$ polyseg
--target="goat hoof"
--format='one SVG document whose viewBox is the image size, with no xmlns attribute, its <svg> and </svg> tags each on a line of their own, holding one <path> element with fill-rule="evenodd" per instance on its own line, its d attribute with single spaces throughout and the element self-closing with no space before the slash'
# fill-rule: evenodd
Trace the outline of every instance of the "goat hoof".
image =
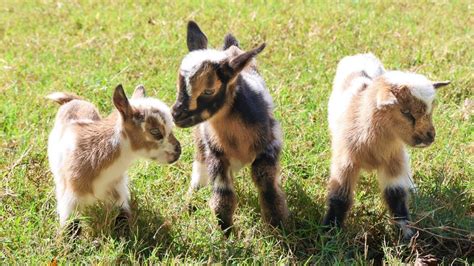
<svg viewBox="0 0 474 266">
<path fill-rule="evenodd" d="M 65 232 L 67 236 L 73 239 L 77 239 L 80 235 L 82 231 L 82 229 L 80 225 L 80 221 L 76 219 L 77 220 L 72 221 L 69 225 L 67 225 Z"/>
<path fill-rule="evenodd" d="M 399 220 L 401 221 L 396 221 L 396 224 L 399 229 L 401 232 L 404 241 L 410 241 L 413 236 L 415 235 L 416 231 L 409 227 L 408 222 L 409 224 L 408 220 Z"/>
<path fill-rule="evenodd" d="M 115 220 L 114 227 L 114 232 L 119 236 L 125 236 L 129 233 L 130 229 L 130 223 L 129 225 L 130 215 L 127 213 L 120 213 Z"/>
<path fill-rule="evenodd" d="M 197 211 L 198 208 L 195 206 L 191 204 L 188 204 L 187 207 L 189 214 L 191 214 Z"/>
</svg>

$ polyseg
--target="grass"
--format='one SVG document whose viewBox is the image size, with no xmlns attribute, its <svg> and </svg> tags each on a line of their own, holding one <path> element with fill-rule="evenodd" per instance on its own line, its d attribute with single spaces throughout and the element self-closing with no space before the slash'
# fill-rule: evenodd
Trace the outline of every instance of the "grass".
<svg viewBox="0 0 474 266">
<path fill-rule="evenodd" d="M 0 1 L 0 263 L 43 264 L 52 260 L 62 263 L 211 263 L 215 262 L 246 263 L 378 264 L 382 262 L 393 264 L 433 259 L 440 263 L 473 264 L 474 196 L 474 128 L 473 124 L 474 52 L 474 7 L 471 1 L 406 1 L 371 3 L 364 1 L 338 2 L 327 1 L 305 2 L 226 2 L 114 1 L 100 4 L 93 1 Z M 46 150 L 48 134 L 58 107 L 42 98 L 51 91 L 68 91 L 77 93 L 97 104 L 104 114 L 110 112 L 112 89 L 121 82 L 129 94 L 137 84 L 144 83 L 150 94 L 172 105 L 175 95 L 176 73 L 182 57 L 187 53 L 185 42 L 185 24 L 190 18 L 199 22 L 214 47 L 220 47 L 224 34 L 232 30 L 244 48 L 251 48 L 265 40 L 269 46 L 258 58 L 261 72 L 276 103 L 276 114 L 285 131 L 285 148 L 281 159 L 283 182 L 292 216 L 285 231 L 273 232 L 261 222 L 256 191 L 246 170 L 239 174 L 235 181 L 240 204 L 235 215 L 237 233 L 229 239 L 224 239 L 207 204 L 210 194 L 209 188 L 201 190 L 192 201 L 197 210 L 189 214 L 183 201 L 190 179 L 193 149 L 191 130 L 176 129 L 177 135 L 184 148 L 181 159 L 173 166 L 159 166 L 151 162 L 139 161 L 130 170 L 134 217 L 131 236 L 126 239 L 114 237 L 109 228 L 115 211 L 102 212 L 93 209 L 83 219 L 84 233 L 78 241 L 71 243 L 59 237 L 52 176 L 48 169 Z M 323 234 L 320 226 L 324 209 L 330 154 L 326 106 L 336 65 L 343 56 L 370 50 L 380 57 L 388 69 L 402 69 L 420 72 L 433 79 L 452 80 L 452 85 L 440 91 L 434 117 L 438 140 L 428 149 L 410 149 L 415 182 L 420 190 L 412 198 L 410 207 L 419 235 L 409 243 L 402 242 L 382 202 L 374 174 L 364 174 L 359 184 L 355 203 L 345 229 L 332 235 Z"/>
</svg>

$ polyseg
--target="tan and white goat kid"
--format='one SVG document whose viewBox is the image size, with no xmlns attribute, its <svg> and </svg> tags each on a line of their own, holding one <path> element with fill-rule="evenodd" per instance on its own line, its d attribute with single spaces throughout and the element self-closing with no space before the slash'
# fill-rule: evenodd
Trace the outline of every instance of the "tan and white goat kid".
<svg viewBox="0 0 474 266">
<path fill-rule="evenodd" d="M 380 61 L 373 54 L 360 54 L 343 58 L 338 65 L 328 108 L 328 119 L 332 140 L 331 174 L 328 186 L 328 210 L 324 220 L 325 225 L 341 226 L 352 204 L 354 189 L 358 179 L 360 170 L 377 170 L 379 182 L 385 200 L 396 222 L 401 228 L 405 238 L 412 236 L 412 230 L 407 226 L 409 215 L 407 204 L 408 190 L 413 187 L 408 155 L 405 145 L 416 147 L 427 147 L 435 140 L 435 129 L 432 122 L 433 105 L 436 89 L 450 83 L 448 82 L 433 82 L 421 75 L 413 73 L 396 71 L 386 71 Z"/>
<path fill-rule="evenodd" d="M 173 163 L 179 158 L 181 151 L 180 144 L 174 136 L 172 130 L 173 123 L 169 108 L 162 102 L 156 99 L 145 97 L 145 91 L 143 86 L 139 86 L 135 89 L 132 98 L 128 100 L 121 85 L 115 88 L 113 102 L 117 110 L 103 119 L 94 105 L 71 94 L 60 92 L 52 93 L 46 97 L 62 105 L 57 113 L 54 127 L 49 137 L 48 146 L 48 156 L 56 187 L 57 208 L 61 227 L 64 227 L 72 212 L 78 211 L 84 207 L 100 201 L 120 208 L 120 215 L 116 219 L 127 219 L 130 215 L 128 179 L 126 171 L 133 161 L 138 158 L 147 158 L 162 164 Z"/>
<path fill-rule="evenodd" d="M 225 37 L 224 50 L 207 49 L 207 38 L 195 22 L 190 21 L 187 30 L 187 43 L 190 53 L 185 56 L 180 67 L 177 87 L 177 98 L 172 111 L 176 125 L 180 127 L 190 127 L 195 125 L 195 136 L 196 150 L 190 191 L 197 190 L 211 181 L 213 188 L 211 207 L 216 215 L 221 229 L 225 230 L 232 226 L 234 213 L 237 203 L 233 185 L 233 176 L 242 166 L 251 165 L 252 178 L 258 190 L 260 206 L 264 220 L 273 225 L 279 225 L 287 218 L 288 213 L 285 195 L 280 187 L 279 160 L 282 143 L 280 125 L 274 118 L 272 100 L 263 80 L 257 70 L 254 58 L 264 49 L 264 44 L 247 52 L 240 50 L 237 40 L 230 34 Z"/>
</svg>

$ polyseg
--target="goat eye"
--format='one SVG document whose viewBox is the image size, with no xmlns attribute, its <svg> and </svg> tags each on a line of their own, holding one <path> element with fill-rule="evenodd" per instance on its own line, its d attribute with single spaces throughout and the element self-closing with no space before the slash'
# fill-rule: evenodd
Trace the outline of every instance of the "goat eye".
<svg viewBox="0 0 474 266">
<path fill-rule="evenodd" d="M 214 90 L 212 89 L 205 89 L 203 93 L 201 94 L 208 96 L 213 95 L 214 94 Z"/>
<path fill-rule="evenodd" d="M 150 129 L 150 133 L 156 138 L 159 139 L 163 138 L 163 136 L 160 130 L 156 128 L 152 128 L 154 129 Z"/>
<path fill-rule="evenodd" d="M 401 113 L 413 123 L 415 123 L 416 119 L 415 118 L 411 113 L 410 110 L 401 110 Z"/>
</svg>

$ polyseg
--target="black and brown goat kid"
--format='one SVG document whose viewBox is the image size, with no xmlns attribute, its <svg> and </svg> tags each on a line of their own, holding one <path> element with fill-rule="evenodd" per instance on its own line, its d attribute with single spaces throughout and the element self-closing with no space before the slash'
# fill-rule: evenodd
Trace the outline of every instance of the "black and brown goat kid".
<svg viewBox="0 0 474 266">
<path fill-rule="evenodd" d="M 237 200 L 233 185 L 233 175 L 242 167 L 250 164 L 253 181 L 258 189 L 260 206 L 264 220 L 274 226 L 282 224 L 288 216 L 287 204 L 284 192 L 280 189 L 279 158 L 282 145 L 281 129 L 274 117 L 272 99 L 261 76 L 257 70 L 254 58 L 264 49 L 265 43 L 247 52 L 241 50 L 236 39 L 230 33 L 225 37 L 223 50 L 207 49 L 207 38 L 195 22 L 189 21 L 187 29 L 187 45 L 190 52 L 183 59 L 180 67 L 177 88 L 177 99 L 171 111 L 176 125 L 180 127 L 190 127 L 196 125 L 194 132 L 196 148 L 190 191 L 195 191 L 211 182 L 213 189 L 210 205 L 217 217 L 221 228 L 228 234 L 233 223 L 233 214 L 236 208 Z"/>
</svg>

